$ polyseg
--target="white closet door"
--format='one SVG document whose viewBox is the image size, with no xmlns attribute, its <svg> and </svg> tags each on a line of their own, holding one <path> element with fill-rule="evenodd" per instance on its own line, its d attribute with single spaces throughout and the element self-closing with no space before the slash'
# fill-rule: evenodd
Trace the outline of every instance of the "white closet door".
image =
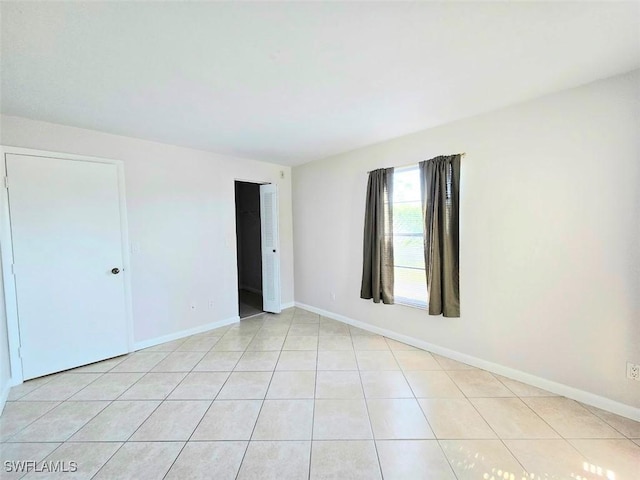
<svg viewBox="0 0 640 480">
<path fill-rule="evenodd" d="M 276 185 L 270 184 L 260 186 L 261 231 L 262 247 L 263 310 L 267 312 L 279 313 L 281 309 L 280 266 L 279 240 L 278 229 L 278 197 Z"/>
<path fill-rule="evenodd" d="M 20 339 L 20 354 L 25 380 L 120 355 L 128 351 L 125 291 L 124 287 L 120 203 L 117 166 L 113 164 L 9 154 L 6 158 L 11 229 Z"/>
</svg>

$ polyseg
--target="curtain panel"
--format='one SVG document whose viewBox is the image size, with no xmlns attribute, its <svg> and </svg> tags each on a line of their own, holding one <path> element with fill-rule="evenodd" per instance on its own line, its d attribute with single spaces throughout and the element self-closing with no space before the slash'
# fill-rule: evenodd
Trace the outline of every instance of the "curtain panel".
<svg viewBox="0 0 640 480">
<path fill-rule="evenodd" d="M 366 201 L 363 249 L 363 267 L 360 298 L 371 299 L 376 303 L 394 304 L 393 237 L 393 216 L 392 209 L 393 187 L 393 168 L 375 170 L 369 173 Z"/>
<path fill-rule="evenodd" d="M 419 163 L 424 227 L 424 250 L 428 297 L 428 311 L 430 315 L 442 315 L 446 317 L 460 317 L 459 278 L 459 211 L 460 165 L 461 154 L 447 156 L 441 156 Z"/>
</svg>

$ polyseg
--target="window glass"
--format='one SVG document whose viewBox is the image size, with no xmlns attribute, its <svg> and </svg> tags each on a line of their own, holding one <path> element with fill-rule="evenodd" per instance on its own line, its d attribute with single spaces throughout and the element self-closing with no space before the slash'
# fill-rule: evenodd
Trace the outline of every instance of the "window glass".
<svg viewBox="0 0 640 480">
<path fill-rule="evenodd" d="M 419 168 L 413 167 L 400 169 L 395 169 L 393 180 L 393 234 L 394 256 L 394 294 L 396 303 L 405 304 L 421 307 L 427 307 L 427 293 L 425 272 L 421 196 L 419 176 Z"/>
</svg>

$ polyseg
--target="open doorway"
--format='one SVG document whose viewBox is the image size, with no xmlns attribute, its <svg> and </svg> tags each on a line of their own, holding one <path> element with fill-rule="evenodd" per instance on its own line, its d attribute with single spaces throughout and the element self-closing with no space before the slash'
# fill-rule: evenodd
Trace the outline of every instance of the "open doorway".
<svg viewBox="0 0 640 480">
<path fill-rule="evenodd" d="M 245 318 L 263 312 L 262 252 L 261 229 L 260 185 L 247 182 L 235 181 L 237 261 L 239 313 L 240 318 Z"/>
</svg>

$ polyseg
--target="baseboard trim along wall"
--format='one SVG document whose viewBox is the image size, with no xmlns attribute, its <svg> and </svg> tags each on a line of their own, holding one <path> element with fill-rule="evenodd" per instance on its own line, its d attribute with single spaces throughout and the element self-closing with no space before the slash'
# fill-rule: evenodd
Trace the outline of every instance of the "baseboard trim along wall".
<svg viewBox="0 0 640 480">
<path fill-rule="evenodd" d="M 299 302 L 295 302 L 296 307 L 375 333 L 385 336 L 394 340 L 444 356 L 521 382 L 526 383 L 559 395 L 635 420 L 640 422 L 640 409 L 620 402 L 556 382 L 524 372 L 433 344 L 383 328 L 379 327 L 332 312 Z"/>
<path fill-rule="evenodd" d="M 282 304 L 281 305 L 281 309 L 284 310 L 291 308 L 294 308 L 292 307 L 296 306 L 295 302 L 288 302 L 290 303 Z"/>
<path fill-rule="evenodd" d="M 229 318 L 202 325 L 189 329 L 183 330 L 170 334 L 134 343 L 133 347 L 135 351 L 155 346 L 160 344 L 179 339 L 211 330 L 236 323 L 240 321 L 239 315 Z"/>
</svg>

